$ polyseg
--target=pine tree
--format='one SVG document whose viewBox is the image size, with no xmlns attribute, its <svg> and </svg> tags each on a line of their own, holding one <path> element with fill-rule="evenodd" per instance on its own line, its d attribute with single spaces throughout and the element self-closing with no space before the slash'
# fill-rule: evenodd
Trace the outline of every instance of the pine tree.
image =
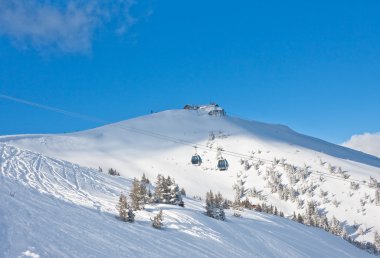
<svg viewBox="0 0 380 258">
<path fill-rule="evenodd" d="M 225 215 L 223 203 L 224 203 L 224 200 L 221 194 L 218 192 L 219 193 L 215 196 L 216 210 L 216 218 L 220 220 L 225 220 Z"/>
<path fill-rule="evenodd" d="M 236 208 L 241 206 L 241 198 L 243 198 L 247 192 L 247 191 L 245 188 L 245 180 L 244 180 L 241 172 L 240 171 L 237 175 L 237 179 L 233 186 L 234 191 L 235 189 L 235 194 L 234 205 Z"/>
<path fill-rule="evenodd" d="M 257 212 L 262 212 L 262 208 L 260 204 L 258 204 L 255 209 Z"/>
<path fill-rule="evenodd" d="M 127 201 L 127 196 L 122 193 L 121 193 L 118 204 L 116 207 L 118 211 L 119 215 L 119 219 L 129 222 L 134 222 L 135 215 L 132 210 Z"/>
<path fill-rule="evenodd" d="M 297 221 L 297 222 L 303 224 L 304 222 L 304 220 L 301 214 L 299 213 L 298 212 Z"/>
<path fill-rule="evenodd" d="M 292 219 L 293 221 L 297 221 L 297 217 L 295 211 L 293 213 Z"/>
<path fill-rule="evenodd" d="M 375 204 L 378 206 L 380 206 L 380 189 L 376 189 L 375 196 Z"/>
<path fill-rule="evenodd" d="M 374 239 L 374 247 L 377 254 L 379 254 L 380 252 L 380 236 L 378 232 L 376 231 L 375 230 Z"/>
<path fill-rule="evenodd" d="M 152 224 L 152 226 L 157 229 L 161 229 L 163 225 L 163 212 L 161 209 L 158 214 L 153 218 L 153 221 L 151 218 Z"/>
<path fill-rule="evenodd" d="M 206 215 L 210 217 L 213 217 L 214 213 L 215 205 L 214 195 L 212 191 L 210 189 L 210 191 L 206 193 L 206 200 L 205 198 L 206 206 Z"/>
<path fill-rule="evenodd" d="M 129 207 L 128 210 L 126 221 L 129 222 L 134 222 L 135 218 L 135 215 L 132 209 Z"/>
<path fill-rule="evenodd" d="M 143 209 L 144 205 L 144 201 L 147 195 L 145 186 L 138 180 L 135 177 L 133 180 L 132 187 L 131 191 L 129 195 L 131 199 L 131 206 L 133 210 L 139 210 Z"/>
<path fill-rule="evenodd" d="M 220 220 L 225 220 L 225 215 L 223 206 L 224 202 L 222 195 L 219 193 L 214 196 L 213 192 L 210 189 L 210 192 L 207 192 L 206 195 L 206 207 L 205 205 L 206 211 L 206 215 L 213 218 Z"/>
<path fill-rule="evenodd" d="M 169 202 L 170 204 L 179 205 L 180 202 L 184 202 L 182 200 L 182 196 L 178 185 L 176 184 L 175 184 L 174 180 L 173 180 L 170 191 L 170 198 Z"/>
<path fill-rule="evenodd" d="M 160 174 L 158 174 L 157 177 L 155 184 L 156 185 L 155 189 L 154 198 L 156 203 L 161 203 L 163 199 L 164 194 L 164 190 L 165 178 Z"/>
<path fill-rule="evenodd" d="M 335 235 L 341 236 L 340 235 L 342 234 L 342 230 L 343 230 L 341 226 L 339 221 L 335 218 L 335 217 L 334 215 L 330 223 L 329 222 L 330 226 L 329 232 Z"/>
<path fill-rule="evenodd" d="M 144 172 L 143 175 L 141 179 L 141 182 L 147 185 L 151 184 L 150 183 L 150 181 L 146 176 Z"/>
<path fill-rule="evenodd" d="M 182 191 L 180 191 L 182 196 L 186 196 L 186 192 L 184 188 L 182 186 L 181 190 Z"/>
<path fill-rule="evenodd" d="M 126 219 L 127 215 L 127 196 L 122 193 L 121 192 L 119 199 L 119 201 L 116 207 L 116 208 L 118 211 L 118 215 L 119 219 L 124 220 Z"/>
<path fill-rule="evenodd" d="M 108 170 L 108 174 L 115 176 L 120 176 L 120 175 L 118 171 L 116 171 L 116 169 L 111 168 Z"/>
<path fill-rule="evenodd" d="M 319 224 L 319 228 L 321 228 L 325 230 L 325 231 L 329 231 L 329 224 L 328 220 L 326 216 L 324 216 L 320 218 Z"/>
</svg>

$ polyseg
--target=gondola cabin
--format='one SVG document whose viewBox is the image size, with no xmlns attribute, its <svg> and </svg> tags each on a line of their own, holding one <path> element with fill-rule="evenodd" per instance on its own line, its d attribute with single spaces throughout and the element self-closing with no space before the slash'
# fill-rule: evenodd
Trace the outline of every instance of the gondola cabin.
<svg viewBox="0 0 380 258">
<path fill-rule="evenodd" d="M 201 157 L 197 154 L 193 155 L 191 159 L 191 163 L 194 165 L 199 166 L 201 165 L 202 161 Z"/>
<path fill-rule="evenodd" d="M 228 170 L 229 165 L 227 160 L 222 158 L 223 159 L 219 159 L 218 162 L 217 166 L 220 171 L 224 171 Z"/>
</svg>

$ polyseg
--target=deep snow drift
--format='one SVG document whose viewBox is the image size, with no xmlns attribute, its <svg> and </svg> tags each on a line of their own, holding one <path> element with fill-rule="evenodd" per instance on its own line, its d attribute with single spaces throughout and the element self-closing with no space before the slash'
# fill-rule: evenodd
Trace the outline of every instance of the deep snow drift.
<svg viewBox="0 0 380 258">
<path fill-rule="evenodd" d="M 136 222 L 131 224 L 117 220 L 115 207 L 118 195 L 122 191 L 129 191 L 130 181 L 121 177 L 113 177 L 103 173 L 29 151 L 24 151 L 9 145 L 0 144 L 0 179 L 1 183 L 0 194 L 0 252 L 3 257 L 176 257 L 323 257 L 370 257 L 371 255 L 351 245 L 347 242 L 322 230 L 305 226 L 286 219 L 256 212 L 248 211 L 242 213 L 242 218 L 233 218 L 231 211 L 227 211 L 227 221 L 218 221 L 205 216 L 201 202 L 185 198 L 186 208 L 168 205 L 147 205 L 145 210 L 137 212 Z M 158 230 L 151 227 L 149 220 L 159 209 L 164 209 L 164 230 Z"/>
</svg>

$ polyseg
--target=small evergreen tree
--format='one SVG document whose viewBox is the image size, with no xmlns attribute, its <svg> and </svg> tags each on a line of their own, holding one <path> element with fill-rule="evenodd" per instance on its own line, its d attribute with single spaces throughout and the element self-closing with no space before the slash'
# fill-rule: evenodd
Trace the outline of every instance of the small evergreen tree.
<svg viewBox="0 0 380 258">
<path fill-rule="evenodd" d="M 380 206 L 380 189 L 376 189 L 375 196 L 375 204 L 378 206 Z"/>
<path fill-rule="evenodd" d="M 206 215 L 213 218 L 220 220 L 225 220 L 225 215 L 223 206 L 224 202 L 222 195 L 219 193 L 214 196 L 213 192 L 210 189 L 210 192 L 207 192 L 206 195 L 206 207 L 205 205 L 206 211 Z"/>
<path fill-rule="evenodd" d="M 126 221 L 129 222 L 134 222 L 135 218 L 135 215 L 132 209 L 129 207 L 128 210 Z"/>
<path fill-rule="evenodd" d="M 184 188 L 182 186 L 181 190 L 182 191 L 180 191 L 182 196 L 186 196 L 186 192 Z"/>
<path fill-rule="evenodd" d="M 140 182 L 140 181 L 135 178 L 133 179 L 132 188 L 130 194 L 131 202 L 131 206 L 133 210 L 140 210 L 144 208 L 144 205 L 147 199 L 147 193 L 146 189 L 145 184 Z"/>
<path fill-rule="evenodd" d="M 108 170 L 108 174 L 112 175 L 113 176 L 120 176 L 119 172 L 117 171 L 116 170 L 116 169 L 111 168 Z"/>
<path fill-rule="evenodd" d="M 329 232 L 335 235 L 341 236 L 343 230 L 340 223 L 335 217 L 334 215 L 333 217 L 330 223 L 329 223 L 330 225 Z"/>
<path fill-rule="evenodd" d="M 161 209 L 158 214 L 152 219 L 151 218 L 152 224 L 152 226 L 157 229 L 161 229 L 163 225 L 163 212 Z"/>
<path fill-rule="evenodd" d="M 237 175 L 237 179 L 233 186 L 234 191 L 235 189 L 235 194 L 234 205 L 236 208 L 241 206 L 241 200 L 245 195 L 247 193 L 247 189 L 245 189 L 245 181 L 243 176 L 241 172 L 240 171 Z"/>
<path fill-rule="evenodd" d="M 141 179 L 141 182 L 147 185 L 151 184 L 150 183 L 150 181 L 146 176 L 144 172 L 143 175 Z"/>
<path fill-rule="evenodd" d="M 262 208 L 260 204 L 258 204 L 255 209 L 255 211 L 260 212 L 262 212 Z"/>
<path fill-rule="evenodd" d="M 294 210 L 292 218 L 293 221 L 297 221 L 297 216 Z"/>
<path fill-rule="evenodd" d="M 122 193 L 121 193 L 118 204 L 116 207 L 118 211 L 119 217 L 121 220 L 129 222 L 134 222 L 135 215 L 132 210 L 127 201 L 127 196 Z"/>
<path fill-rule="evenodd" d="M 173 180 L 170 191 L 170 198 L 169 202 L 170 204 L 179 205 L 179 203 L 183 202 L 182 200 L 182 196 L 178 185 L 176 184 L 175 184 L 174 180 Z"/>
<path fill-rule="evenodd" d="M 118 211 L 118 215 L 119 219 L 124 220 L 127 216 L 127 197 L 122 192 L 119 197 L 119 201 L 116 207 L 117 211 Z"/>
<path fill-rule="evenodd" d="M 380 236 L 378 232 L 376 231 L 375 230 L 374 239 L 374 247 L 377 254 L 379 254 L 380 252 Z"/>
<path fill-rule="evenodd" d="M 299 213 L 298 212 L 297 221 L 297 222 L 303 224 L 304 222 L 304 220 L 301 214 Z"/>
</svg>

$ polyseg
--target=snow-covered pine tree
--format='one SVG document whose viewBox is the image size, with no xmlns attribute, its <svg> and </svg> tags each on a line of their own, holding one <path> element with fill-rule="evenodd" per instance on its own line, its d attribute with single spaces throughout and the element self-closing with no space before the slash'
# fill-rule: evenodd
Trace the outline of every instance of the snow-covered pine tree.
<svg viewBox="0 0 380 258">
<path fill-rule="evenodd" d="M 144 172 L 143 175 L 141 179 L 141 182 L 146 184 L 147 185 L 151 184 L 150 183 L 150 181 L 146 176 Z"/>
<path fill-rule="evenodd" d="M 206 197 L 205 202 L 206 206 L 205 207 L 206 211 L 206 215 L 210 217 L 213 217 L 214 215 L 215 204 L 214 195 L 211 189 L 210 191 L 206 193 Z"/>
<path fill-rule="evenodd" d="M 370 186 L 372 188 L 378 188 L 378 183 L 376 179 L 372 177 L 370 177 L 369 187 Z"/>
<path fill-rule="evenodd" d="M 342 233 L 342 228 L 339 221 L 335 218 L 335 217 L 334 215 L 330 223 L 329 222 L 330 226 L 329 232 L 335 235 L 336 235 L 340 236 Z"/>
<path fill-rule="evenodd" d="M 376 189 L 375 196 L 375 204 L 378 206 L 380 206 L 380 189 Z"/>
<path fill-rule="evenodd" d="M 240 173 L 237 173 L 237 179 L 233 186 L 234 191 L 235 189 L 234 207 L 237 208 L 241 206 L 241 198 L 243 198 L 247 192 L 244 185 L 245 185 L 245 180 L 242 174 L 242 172 L 238 172 Z"/>
<path fill-rule="evenodd" d="M 146 179 L 145 181 L 140 181 L 139 184 L 139 194 L 140 208 L 143 209 L 145 204 L 149 202 L 149 195 L 147 189 L 148 184 L 146 183 Z"/>
<path fill-rule="evenodd" d="M 134 178 L 133 181 L 131 190 L 129 195 L 131 199 L 131 208 L 134 210 L 138 210 L 143 209 L 144 201 L 144 199 L 146 195 L 146 187 L 145 190 L 145 195 L 143 192 L 140 181 L 136 178 Z"/>
<path fill-rule="evenodd" d="M 135 220 L 135 215 L 133 211 L 129 206 L 128 204 L 128 209 L 126 221 L 129 222 L 134 222 Z"/>
<path fill-rule="evenodd" d="M 260 212 L 262 212 L 262 208 L 260 204 L 258 204 L 255 209 L 255 211 Z"/>
<path fill-rule="evenodd" d="M 164 178 L 163 188 L 162 201 L 160 202 L 169 204 L 170 203 L 171 195 L 171 188 L 173 184 L 173 182 L 169 175 L 166 179 Z"/>
<path fill-rule="evenodd" d="M 293 221 L 297 221 L 297 216 L 294 210 L 292 218 Z"/>
<path fill-rule="evenodd" d="M 224 203 L 224 199 L 219 191 L 218 194 L 215 195 L 216 208 L 216 218 L 220 220 L 225 220 Z"/>
<path fill-rule="evenodd" d="M 119 200 L 117 206 L 116 204 L 116 208 L 118 212 L 118 216 L 120 220 L 125 220 L 127 216 L 127 197 L 122 192 L 119 197 Z"/>
<path fill-rule="evenodd" d="M 182 186 L 181 190 L 182 191 L 180 191 L 182 196 L 186 196 L 186 192 L 184 188 Z"/>
<path fill-rule="evenodd" d="M 158 214 L 152 219 L 151 218 L 152 224 L 152 226 L 157 229 L 161 229 L 163 225 L 163 212 L 161 209 Z"/>
<path fill-rule="evenodd" d="M 329 231 L 329 224 L 328 220 L 326 216 L 321 216 L 323 217 L 320 217 L 319 221 L 318 225 L 319 223 L 319 228 L 326 230 L 324 231 Z"/>
<path fill-rule="evenodd" d="M 213 192 L 210 189 L 210 191 L 206 193 L 206 207 L 205 205 L 206 211 L 206 215 L 213 218 L 220 220 L 225 220 L 225 215 L 223 206 L 224 202 L 224 200 L 221 194 L 219 193 L 214 196 Z"/>
<path fill-rule="evenodd" d="M 299 213 L 298 212 L 297 218 L 297 222 L 303 224 L 304 222 L 304 220 L 301 214 Z"/>
<path fill-rule="evenodd" d="M 380 234 L 376 231 L 375 230 L 374 239 L 374 247 L 377 254 L 380 254 Z"/>
<path fill-rule="evenodd" d="M 309 201 L 307 204 L 305 215 L 305 219 L 304 220 L 305 224 L 313 226 L 317 226 L 318 218 L 318 212 L 316 207 L 316 203 L 313 201 Z"/>
<path fill-rule="evenodd" d="M 161 203 L 164 195 L 164 190 L 165 178 L 160 174 L 158 174 L 157 177 L 155 184 L 155 189 L 154 198 L 156 203 Z"/>
<path fill-rule="evenodd" d="M 115 169 L 111 168 L 108 170 L 108 174 L 112 175 L 113 176 L 120 176 L 120 173 Z"/>
<path fill-rule="evenodd" d="M 173 183 L 170 188 L 170 198 L 169 203 L 171 204 L 178 205 L 182 202 L 183 204 L 182 197 L 179 186 L 176 184 L 175 183 L 173 179 Z"/>
</svg>

